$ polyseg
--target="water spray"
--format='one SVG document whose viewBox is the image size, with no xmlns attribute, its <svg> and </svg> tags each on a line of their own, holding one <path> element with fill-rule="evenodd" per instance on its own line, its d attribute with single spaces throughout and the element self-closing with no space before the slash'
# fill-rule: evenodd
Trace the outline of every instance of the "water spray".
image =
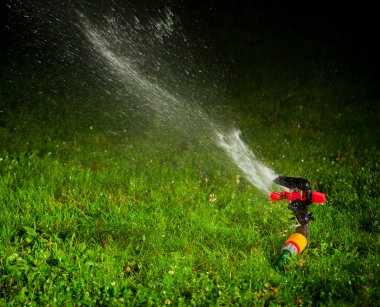
<svg viewBox="0 0 380 307">
<path fill-rule="evenodd" d="M 296 222 L 296 233 L 292 234 L 285 242 L 281 249 L 281 255 L 277 263 L 279 268 L 283 269 L 287 259 L 302 252 L 310 241 L 310 234 L 309 221 L 314 219 L 313 214 L 308 212 L 309 205 L 313 203 L 323 203 L 327 200 L 323 193 L 312 191 L 310 183 L 307 179 L 301 178 L 288 177 L 280 176 L 273 180 L 277 184 L 282 186 L 290 190 L 277 193 L 273 191 L 269 196 L 271 200 L 275 201 L 280 200 L 288 200 L 288 209 L 291 210 L 294 215 Z"/>
<path fill-rule="evenodd" d="M 203 140 L 212 144 L 222 150 L 243 173 L 247 180 L 264 193 L 269 193 L 273 180 L 277 176 L 274 171 L 258 159 L 241 138 L 239 129 L 226 129 L 223 124 L 214 120 L 201 106 L 200 102 L 207 98 L 200 95 L 194 94 L 190 97 L 181 92 L 195 92 L 192 88 L 188 89 L 181 85 L 193 83 L 191 75 L 183 78 L 172 66 L 176 62 L 173 56 L 179 53 L 171 50 L 169 45 L 163 44 L 162 35 L 169 41 L 172 35 L 176 33 L 174 29 L 173 13 L 169 10 L 166 15 L 158 24 L 154 20 L 152 25 L 146 26 L 149 31 L 142 31 L 143 27 L 136 16 L 133 23 L 127 19 L 121 19 L 104 16 L 106 27 L 101 27 L 84 14 L 77 12 L 79 20 L 77 24 L 87 40 L 100 68 L 108 72 L 111 80 L 120 87 L 121 91 L 129 94 L 139 102 L 141 113 L 145 115 L 153 114 L 162 120 L 169 129 L 181 132 L 183 136 L 198 139 L 200 146 Z M 164 52 L 173 55 L 169 61 L 165 56 L 159 57 L 165 47 L 169 49 Z M 168 75 L 174 81 L 177 87 L 173 88 L 172 83 L 168 81 Z M 184 51 L 185 58 L 190 58 L 187 51 Z M 191 67 L 184 67 L 185 71 L 191 71 Z"/>
</svg>

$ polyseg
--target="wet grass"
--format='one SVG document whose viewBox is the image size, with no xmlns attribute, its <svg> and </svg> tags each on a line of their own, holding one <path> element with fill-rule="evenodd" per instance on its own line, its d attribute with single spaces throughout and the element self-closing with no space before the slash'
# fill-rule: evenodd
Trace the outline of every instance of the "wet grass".
<svg viewBox="0 0 380 307">
<path fill-rule="evenodd" d="M 311 223 L 312 242 L 303 254 L 292 259 L 284 272 L 275 267 L 282 243 L 294 230 L 286 204 L 273 204 L 249 183 L 226 161 L 216 159 L 212 152 L 199 151 L 196 143 L 160 134 L 151 123 L 147 125 L 110 102 L 106 96 L 89 94 L 87 98 L 73 99 L 69 94 L 41 92 L 25 85 L 32 81 L 20 78 L 9 85 L 7 73 L 2 75 L 2 102 L 0 126 L 0 242 L 0 305 L 147 305 L 151 304 L 198 305 L 375 305 L 379 300 L 380 238 L 378 100 L 371 87 L 359 78 L 352 81 L 343 66 L 318 65 L 315 61 L 301 72 L 278 62 L 267 68 L 252 64 L 253 75 L 238 80 L 237 91 L 221 112 L 241 128 L 245 140 L 266 163 L 282 175 L 308 177 L 314 189 L 326 193 L 327 205 L 312 207 L 316 220 Z M 287 73 L 273 74 L 273 65 Z M 34 80 L 40 87 L 45 80 Z"/>
</svg>

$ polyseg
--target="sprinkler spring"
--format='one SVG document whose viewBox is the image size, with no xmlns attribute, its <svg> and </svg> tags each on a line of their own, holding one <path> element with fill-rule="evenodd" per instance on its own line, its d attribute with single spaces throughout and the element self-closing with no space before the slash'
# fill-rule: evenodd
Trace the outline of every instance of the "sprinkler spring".
<svg viewBox="0 0 380 307">
<path fill-rule="evenodd" d="M 285 191 L 279 193 L 273 192 L 269 196 L 271 200 L 275 201 L 280 200 L 288 200 L 288 209 L 293 212 L 296 222 L 296 232 L 287 239 L 281 249 L 282 254 L 277 264 L 280 269 L 283 268 L 287 258 L 298 254 L 302 252 L 310 241 L 310 234 L 309 221 L 314 219 L 313 215 L 308 210 L 309 205 L 313 203 L 323 203 L 327 200 L 323 193 L 312 191 L 308 180 L 301 178 L 287 177 L 281 176 L 273 180 L 275 183 L 288 188 L 291 192 Z"/>
</svg>

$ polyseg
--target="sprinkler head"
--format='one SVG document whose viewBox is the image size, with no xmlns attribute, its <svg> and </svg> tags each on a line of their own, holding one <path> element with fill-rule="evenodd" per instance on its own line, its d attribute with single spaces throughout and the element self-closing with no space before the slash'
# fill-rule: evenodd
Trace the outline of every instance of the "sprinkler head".
<svg viewBox="0 0 380 307">
<path fill-rule="evenodd" d="M 294 215 L 296 222 L 296 231 L 306 237 L 308 242 L 310 239 L 309 221 L 314 219 L 311 213 L 308 212 L 309 205 L 313 203 L 324 203 L 326 199 L 325 195 L 319 192 L 315 192 L 311 190 L 310 183 L 307 179 L 301 178 L 290 177 L 280 176 L 275 179 L 274 182 L 291 190 L 290 191 L 276 192 L 272 192 L 269 196 L 270 199 L 274 201 L 283 200 L 288 200 L 288 209 L 292 211 Z"/>
<path fill-rule="evenodd" d="M 270 193 L 270 200 L 281 200 L 285 199 L 292 202 L 297 200 L 303 202 L 304 204 L 319 203 L 323 203 L 327 200 L 323 193 L 317 192 L 311 190 L 310 183 L 307 179 L 301 178 L 280 176 L 273 180 L 277 184 L 283 186 L 291 190 L 291 192 L 286 192 L 286 191 L 278 193 L 274 192 Z"/>
</svg>

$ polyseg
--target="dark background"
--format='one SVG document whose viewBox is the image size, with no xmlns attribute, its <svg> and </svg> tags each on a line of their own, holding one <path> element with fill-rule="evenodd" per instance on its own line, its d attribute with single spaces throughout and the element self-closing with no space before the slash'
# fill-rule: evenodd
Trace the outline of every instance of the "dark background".
<svg viewBox="0 0 380 307">
<path fill-rule="evenodd" d="M 344 1 L 220 1 L 173 1 L 174 6 L 178 6 L 182 12 L 182 18 L 186 18 L 185 22 L 192 23 L 194 28 L 202 28 L 204 34 L 209 34 L 222 41 L 226 30 L 235 32 L 235 36 L 246 35 L 250 32 L 267 31 L 293 30 L 297 34 L 309 35 L 322 40 L 328 40 L 332 42 L 340 40 L 350 45 L 353 50 L 371 53 L 379 50 L 377 46 L 379 25 L 377 11 L 374 4 L 363 2 L 350 3 Z M 7 1 L 1 3 L 1 15 L 0 24 L 2 47 L 2 54 L 8 54 L 14 51 L 15 47 L 22 48 L 28 40 L 27 33 L 31 26 L 24 16 L 10 7 L 16 1 Z M 149 1 L 143 1 L 145 6 L 149 6 Z M 170 4 L 167 0 L 162 2 Z"/>
<path fill-rule="evenodd" d="M 379 58 L 378 35 L 379 25 L 375 5 L 363 1 L 350 4 L 346 1 L 209 1 L 162 1 L 162 3 L 175 7 L 175 11 L 189 35 L 194 39 L 202 38 L 210 44 L 215 55 L 238 71 L 256 48 L 268 46 L 274 50 L 272 57 L 281 56 L 282 52 L 292 54 L 293 43 L 286 45 L 286 41 L 305 42 L 309 49 L 334 48 L 337 54 L 347 59 L 349 64 L 354 66 L 374 80 L 378 81 Z M 68 43 L 64 35 L 54 36 L 54 26 L 60 27 L 59 31 L 64 34 L 69 30 L 72 20 L 64 16 L 59 25 L 44 23 L 44 14 L 49 14 L 54 11 L 58 13 L 71 5 L 72 1 L 52 1 L 45 5 L 46 12 L 41 12 L 40 16 L 31 18 L 28 13 L 23 12 L 23 1 L 6 1 L 1 3 L 0 34 L 1 39 L 0 64 L 4 67 L 21 67 L 34 66 L 43 57 L 46 65 L 57 65 L 57 51 Z M 153 4 L 157 5 L 157 1 L 135 1 L 142 10 L 148 10 Z M 101 2 L 104 7 L 104 1 L 92 1 L 93 5 Z"/>
</svg>

